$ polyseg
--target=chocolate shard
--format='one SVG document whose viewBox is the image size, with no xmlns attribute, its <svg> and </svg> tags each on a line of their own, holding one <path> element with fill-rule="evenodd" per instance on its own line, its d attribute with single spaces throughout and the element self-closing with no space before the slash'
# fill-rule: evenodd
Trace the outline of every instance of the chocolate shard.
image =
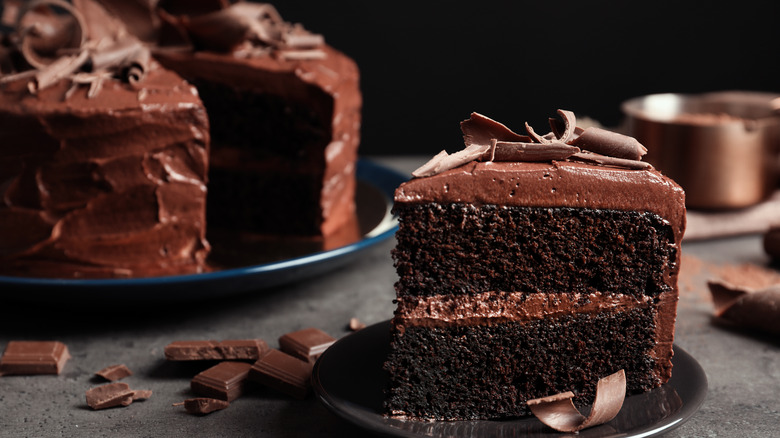
<svg viewBox="0 0 780 438">
<path fill-rule="evenodd" d="M 84 43 L 87 37 L 86 20 L 79 10 L 68 2 L 53 0 L 42 0 L 34 3 L 24 9 L 16 24 L 18 33 L 21 39 L 20 51 L 26 61 L 34 68 L 41 69 L 51 64 L 59 57 L 58 53 L 64 50 L 70 50 L 79 49 Z"/>
<path fill-rule="evenodd" d="M 598 381 L 595 398 L 591 411 L 587 417 L 583 416 L 574 405 L 572 401 L 574 395 L 572 391 L 536 399 L 528 400 L 527 404 L 532 412 L 541 422 L 558 431 L 572 433 L 590 427 L 606 423 L 614 418 L 619 413 L 625 397 L 626 389 L 626 379 L 624 369 L 617 372 Z"/>
<path fill-rule="evenodd" d="M 196 415 L 205 415 L 215 411 L 224 409 L 229 407 L 229 402 L 222 400 L 211 398 L 192 398 L 184 401 L 183 405 L 188 413 Z"/>
<path fill-rule="evenodd" d="M 133 401 L 134 391 L 130 389 L 128 384 L 120 382 L 115 382 L 92 388 L 86 391 L 86 402 L 94 410 L 104 409 L 119 406 L 129 406 Z"/>
<path fill-rule="evenodd" d="M 741 327 L 762 331 L 773 334 L 780 334 L 780 285 L 773 285 L 767 288 L 757 289 L 737 286 L 724 281 L 711 280 L 707 282 L 714 304 L 716 317 Z"/>
<path fill-rule="evenodd" d="M 491 161 L 503 161 L 510 162 L 514 161 L 531 162 L 538 162 L 554 160 L 563 160 L 568 158 L 575 154 L 580 152 L 579 148 L 565 144 L 559 141 L 552 141 L 544 144 L 536 143 L 512 142 L 495 142 L 495 148 L 492 150 Z M 483 154 L 483 160 L 488 158 L 487 154 Z"/>
<path fill-rule="evenodd" d="M 532 139 L 537 143 L 546 144 L 550 143 L 552 141 L 546 136 L 541 136 L 536 133 L 530 125 L 526 122 L 525 125 L 526 130 L 531 138 Z"/>
<path fill-rule="evenodd" d="M 101 377 L 111 382 L 115 381 L 120 380 L 133 374 L 131 370 L 127 366 L 123 364 L 117 364 L 106 367 L 95 373 L 96 375 Z"/>
<path fill-rule="evenodd" d="M 304 399 L 309 393 L 311 384 L 310 384 L 312 365 L 310 362 L 304 361 L 275 349 L 271 349 L 259 360 L 252 366 L 250 374 L 250 379 L 282 392 L 298 399 Z"/>
<path fill-rule="evenodd" d="M 635 170 L 644 170 L 653 168 L 652 164 L 642 161 L 619 158 L 616 158 L 611 156 L 607 156 L 595 153 L 585 152 L 581 152 L 575 154 L 570 157 L 572 160 L 608 166 L 620 167 Z"/>
<path fill-rule="evenodd" d="M 66 345 L 58 341 L 10 341 L 7 346 L 0 361 L 0 375 L 16 374 L 21 375 L 50 374 L 59 374 L 66 363 L 71 357 Z"/>
<path fill-rule="evenodd" d="M 167 360 L 176 361 L 207 360 L 257 360 L 268 348 L 267 343 L 261 339 L 248 339 L 244 340 L 225 340 L 220 342 L 212 340 L 196 340 L 176 341 L 169 344 L 164 348 L 164 353 Z"/>
<path fill-rule="evenodd" d="M 460 124 L 464 140 L 466 146 L 476 145 L 487 146 L 491 145 L 491 139 L 495 139 L 499 141 L 516 142 L 531 142 L 530 138 L 526 136 L 517 134 L 502 124 L 481 114 L 475 112 L 471 114 L 470 119 L 462 121 Z"/>
<path fill-rule="evenodd" d="M 133 390 L 133 392 L 132 397 L 133 401 L 145 400 L 150 398 L 152 396 L 153 392 L 154 391 L 148 390 Z"/>
<path fill-rule="evenodd" d="M 490 143 L 487 145 L 471 145 L 462 150 L 452 154 L 447 154 L 445 150 L 441 152 L 428 162 L 413 172 L 411 173 L 415 177 L 431 176 L 460 166 L 467 163 L 477 160 L 490 150 Z"/>
<path fill-rule="evenodd" d="M 293 356 L 308 362 L 315 362 L 324 351 L 337 340 L 318 328 L 307 328 L 282 335 L 278 341 L 281 350 Z"/>
<path fill-rule="evenodd" d="M 244 390 L 249 371 L 252 365 L 245 362 L 224 361 L 196 375 L 191 381 L 191 388 L 194 393 L 207 397 L 215 398 L 229 402 L 234 400 L 242 395 Z"/>
<path fill-rule="evenodd" d="M 630 160 L 640 160 L 647 153 L 647 149 L 633 137 L 595 127 L 590 127 L 583 130 L 581 134 L 568 143 L 572 145 L 577 146 L 584 150 L 612 157 Z"/>
</svg>

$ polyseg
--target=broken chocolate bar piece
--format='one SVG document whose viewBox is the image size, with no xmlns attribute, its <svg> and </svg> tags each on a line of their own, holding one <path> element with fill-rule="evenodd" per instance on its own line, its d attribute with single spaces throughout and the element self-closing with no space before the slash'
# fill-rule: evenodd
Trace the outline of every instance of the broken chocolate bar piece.
<svg viewBox="0 0 780 438">
<path fill-rule="evenodd" d="M 10 341 L 7 346 L 3 355 L 0 359 L 0 375 L 7 374 L 19 374 L 23 375 L 44 374 L 59 374 L 67 361 L 71 357 L 67 348 L 63 343 L 56 341 Z"/>
<path fill-rule="evenodd" d="M 111 382 L 115 381 L 120 380 L 133 374 L 132 371 L 123 364 L 117 364 L 106 367 L 95 373 L 96 375 L 101 377 Z"/>
<path fill-rule="evenodd" d="M 314 363 L 322 353 L 337 340 L 318 328 L 307 328 L 286 334 L 279 338 L 279 346 L 282 351 L 303 360 Z"/>
<path fill-rule="evenodd" d="M 310 382 L 312 367 L 311 363 L 297 358 L 275 349 L 271 349 L 259 360 L 251 367 L 250 379 L 258 382 L 292 396 L 299 399 L 303 399 L 308 395 L 310 388 Z"/>
<path fill-rule="evenodd" d="M 229 402 L 222 400 L 211 398 L 192 398 L 184 401 L 183 404 L 188 413 L 198 415 L 205 415 L 215 411 L 224 409 L 229 407 Z"/>
<path fill-rule="evenodd" d="M 128 384 L 120 382 L 115 382 L 92 388 L 86 391 L 86 402 L 92 409 L 96 410 L 109 408 L 117 406 L 128 406 L 133 402 L 134 391 L 130 389 Z"/>
<path fill-rule="evenodd" d="M 236 362 L 226 361 L 218 364 L 196 375 L 191 382 L 191 388 L 195 394 L 227 401 L 232 401 L 239 397 L 243 392 L 249 371 L 252 365 L 245 362 Z"/>
<path fill-rule="evenodd" d="M 758 330 L 775 334 L 780 334 L 780 285 L 774 285 L 761 289 L 755 289 L 733 285 L 724 281 L 709 281 L 708 286 L 712 295 L 715 309 L 715 316 L 721 319 L 745 328 Z"/>
<path fill-rule="evenodd" d="M 261 339 L 248 339 L 246 340 L 226 340 L 221 342 L 209 340 L 175 341 L 165 347 L 164 353 L 167 360 L 178 361 L 203 360 L 249 360 L 256 361 L 268 348 L 267 343 Z"/>
</svg>

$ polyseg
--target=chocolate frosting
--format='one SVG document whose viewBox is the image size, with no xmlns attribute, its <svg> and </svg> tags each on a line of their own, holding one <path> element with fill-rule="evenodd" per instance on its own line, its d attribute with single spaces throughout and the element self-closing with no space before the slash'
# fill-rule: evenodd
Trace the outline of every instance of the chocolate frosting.
<svg viewBox="0 0 780 438">
<path fill-rule="evenodd" d="M 63 79 L 33 95 L 28 92 L 25 78 L 6 83 L 0 94 L 0 175 L 0 274 L 57 277 L 82 277 L 147 276 L 202 271 L 209 246 L 205 239 L 205 208 L 208 132 L 206 113 L 194 89 L 179 77 L 152 64 L 144 80 L 134 86 L 117 80 L 106 80 L 99 95 L 90 97 L 87 89 L 80 88 L 72 93 L 70 81 Z"/>
</svg>

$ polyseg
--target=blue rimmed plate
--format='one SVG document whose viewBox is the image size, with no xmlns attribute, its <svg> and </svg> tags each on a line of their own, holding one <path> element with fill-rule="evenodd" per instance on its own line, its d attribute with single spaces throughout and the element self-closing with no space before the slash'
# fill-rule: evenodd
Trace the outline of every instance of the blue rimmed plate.
<svg viewBox="0 0 780 438">
<path fill-rule="evenodd" d="M 288 254 L 275 260 L 256 262 L 268 256 L 253 257 L 244 250 L 237 255 L 232 255 L 227 263 L 222 263 L 219 269 L 199 274 L 142 278 L 116 279 L 55 279 L 0 276 L 0 297 L 17 301 L 45 301 L 49 303 L 71 303 L 98 298 L 101 303 L 120 301 L 124 303 L 193 300 L 264 289 L 312 277 L 344 265 L 355 259 L 362 252 L 393 236 L 397 228 L 397 222 L 391 213 L 394 189 L 408 178 L 389 168 L 361 158 L 357 164 L 358 188 L 356 198 L 357 214 L 362 236 L 355 242 L 327 250 L 315 249 L 292 255 Z M 232 249 L 219 246 L 231 246 L 235 239 L 219 239 L 215 241 L 209 236 L 215 253 L 228 253 Z"/>
</svg>

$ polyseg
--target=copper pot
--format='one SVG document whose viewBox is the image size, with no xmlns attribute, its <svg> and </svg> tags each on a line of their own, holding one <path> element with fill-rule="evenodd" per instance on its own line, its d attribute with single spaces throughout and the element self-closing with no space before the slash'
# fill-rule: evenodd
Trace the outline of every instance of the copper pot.
<svg viewBox="0 0 780 438">
<path fill-rule="evenodd" d="M 626 132 L 636 138 L 648 148 L 647 161 L 680 184 L 686 192 L 687 207 L 705 209 L 732 209 L 746 207 L 764 200 L 775 188 L 778 174 L 778 152 L 780 148 L 780 95 L 756 92 L 729 91 L 693 95 L 671 94 L 656 94 L 631 99 L 621 105 L 626 118 Z"/>
</svg>

